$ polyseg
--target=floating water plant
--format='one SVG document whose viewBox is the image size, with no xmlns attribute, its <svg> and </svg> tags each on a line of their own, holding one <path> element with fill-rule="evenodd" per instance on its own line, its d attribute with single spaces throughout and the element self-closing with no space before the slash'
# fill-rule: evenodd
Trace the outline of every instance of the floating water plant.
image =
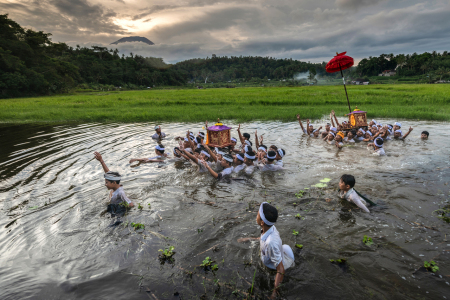
<svg viewBox="0 0 450 300">
<path fill-rule="evenodd" d="M 203 260 L 202 264 L 200 266 L 205 268 L 210 267 L 212 267 L 212 265 L 214 262 L 210 257 L 206 257 L 205 260 Z M 216 264 L 215 266 L 217 266 Z"/>
<path fill-rule="evenodd" d="M 424 261 L 424 267 L 428 270 L 433 272 L 434 273 L 438 271 L 439 271 L 439 267 L 437 266 L 436 262 L 432 261 L 428 262 L 429 261 Z"/>
<path fill-rule="evenodd" d="M 301 244 L 295 244 L 295 247 L 299 249 L 302 249 L 303 247 L 303 245 Z"/>
<path fill-rule="evenodd" d="M 348 259 L 343 258 L 339 258 L 337 259 L 330 259 L 328 260 L 332 263 L 341 264 L 345 264 L 347 260 Z"/>
<path fill-rule="evenodd" d="M 141 210 L 143 209 L 143 206 L 142 208 L 141 203 L 138 204 L 138 209 Z"/>
<path fill-rule="evenodd" d="M 303 221 L 304 217 L 302 217 L 299 213 L 295 215 L 295 218 L 300 219 L 302 219 Z"/>
<path fill-rule="evenodd" d="M 164 250 L 160 249 L 158 251 L 163 253 L 160 253 L 159 255 L 160 259 L 167 260 L 173 261 L 172 260 L 172 256 L 176 253 L 173 250 L 176 248 L 173 246 L 168 246 L 170 247 L 166 247 Z"/>
<path fill-rule="evenodd" d="M 294 230 L 293 230 L 292 234 L 294 235 L 298 235 L 300 233 L 298 231 Z"/>
<path fill-rule="evenodd" d="M 151 204 L 149 202 L 148 206 L 148 209 L 151 209 Z"/>
<path fill-rule="evenodd" d="M 135 230 L 145 229 L 145 225 L 140 223 L 133 223 L 135 222 L 131 223 L 131 226 L 134 227 Z"/>
<path fill-rule="evenodd" d="M 216 264 L 212 266 L 211 267 L 212 272 L 213 271 L 217 271 L 218 269 L 218 265 Z"/>
<path fill-rule="evenodd" d="M 367 246 L 369 246 L 373 244 L 374 244 L 374 243 L 371 237 L 369 237 L 366 235 L 364 235 L 363 239 L 363 243 Z"/>
<path fill-rule="evenodd" d="M 450 223 L 450 206 L 446 206 L 446 207 L 433 211 L 432 214 L 436 213 L 437 215 L 436 217 L 443 220 L 444 221 L 448 223 Z"/>
<path fill-rule="evenodd" d="M 327 183 L 331 181 L 331 179 L 329 178 L 325 178 L 319 181 L 322 183 Z"/>
<path fill-rule="evenodd" d="M 322 188 L 328 187 L 327 186 L 327 184 L 323 183 L 318 183 L 314 185 L 313 186 L 313 187 Z"/>
<path fill-rule="evenodd" d="M 303 195 L 305 191 L 304 190 L 300 190 L 299 192 L 294 195 L 298 198 L 304 197 L 303 196 Z"/>
<path fill-rule="evenodd" d="M 32 206 L 34 207 L 29 207 L 30 210 L 33 210 L 38 208 L 40 206 Z"/>
</svg>

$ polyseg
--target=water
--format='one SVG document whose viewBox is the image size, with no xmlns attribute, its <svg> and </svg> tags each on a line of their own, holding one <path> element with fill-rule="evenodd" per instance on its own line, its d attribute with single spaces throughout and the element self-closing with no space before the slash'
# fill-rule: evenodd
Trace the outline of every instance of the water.
<svg viewBox="0 0 450 300">
<path fill-rule="evenodd" d="M 358 299 L 365 297 L 376 299 L 442 299 L 450 297 L 450 225 L 432 216 L 432 212 L 449 203 L 449 125 L 445 123 L 421 122 L 402 122 L 405 129 L 412 125 L 415 129 L 406 141 L 388 141 L 386 147 L 387 157 L 374 157 L 361 145 L 339 151 L 319 140 L 309 139 L 301 135 L 298 123 L 258 122 L 242 125 L 245 132 L 264 134 L 265 144 L 282 146 L 287 152 L 284 171 L 266 174 L 259 172 L 250 177 L 241 176 L 237 180 L 217 182 L 209 174 L 198 174 L 189 163 L 145 164 L 132 168 L 128 162 L 132 158 L 153 156 L 155 144 L 150 138 L 154 124 L 23 125 L 2 127 L 0 132 L 0 201 L 1 205 L 0 224 L 0 299 L 213 299 L 243 299 L 254 281 L 254 294 L 264 299 L 271 292 L 274 276 L 267 273 L 259 265 L 258 243 L 237 243 L 239 237 L 258 236 L 259 230 L 255 222 L 258 202 L 269 201 L 278 207 L 280 215 L 277 227 L 285 245 L 303 244 L 303 250 L 294 249 L 296 266 L 288 270 L 281 289 L 281 297 L 289 299 Z M 112 220 L 105 213 L 108 191 L 104 188 L 103 169 L 93 157 L 94 150 L 101 152 L 110 169 L 122 173 L 124 189 L 131 200 L 145 207 L 142 211 L 133 208 L 124 221 L 146 224 L 145 231 L 139 235 L 129 226 L 108 227 Z M 380 204 L 367 215 L 336 197 L 338 179 L 343 173 L 353 174 L 357 179 L 356 189 Z M 196 132 L 202 128 L 200 124 L 162 124 L 163 131 L 171 135 L 164 143 L 169 149 L 176 145 L 174 138 L 189 129 Z M 175 263 L 160 264 L 157 251 L 169 245 L 175 246 Z M 215 260 L 219 268 L 216 273 L 206 272 L 197 266 L 208 256 Z M 441 270 L 434 275 L 420 268 L 425 260 L 435 260 Z M 332 179 L 327 188 L 304 190 L 326 177 Z M 328 259 L 348 258 L 346 267 L 333 264 Z M 421 141 L 418 137 L 422 129 L 431 132 L 429 141 Z M 372 237 L 375 245 L 368 247 L 362 244 L 364 234 Z M 300 189 L 306 191 L 301 199 L 294 196 Z M 292 233 L 293 228 L 300 232 L 296 237 Z M 298 213 L 305 219 L 294 218 Z M 237 124 L 227 123 L 236 129 Z"/>
</svg>

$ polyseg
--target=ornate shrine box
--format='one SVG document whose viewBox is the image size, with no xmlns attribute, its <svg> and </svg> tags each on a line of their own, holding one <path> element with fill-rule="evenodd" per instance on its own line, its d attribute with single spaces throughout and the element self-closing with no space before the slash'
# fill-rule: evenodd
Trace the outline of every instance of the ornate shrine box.
<svg viewBox="0 0 450 300">
<path fill-rule="evenodd" d="M 363 127 L 367 127 L 368 126 L 367 121 L 366 112 L 364 111 L 360 111 L 356 106 L 356 109 L 352 112 L 348 114 L 349 120 L 348 126 L 349 124 L 353 130 L 354 127 L 355 128 Z"/>
<path fill-rule="evenodd" d="M 213 147 L 226 147 L 230 145 L 231 145 L 231 134 L 230 132 L 231 128 L 226 126 L 221 123 L 219 119 L 218 118 L 218 122 L 213 126 L 206 128 L 207 132 L 206 141 L 206 145 Z"/>
</svg>

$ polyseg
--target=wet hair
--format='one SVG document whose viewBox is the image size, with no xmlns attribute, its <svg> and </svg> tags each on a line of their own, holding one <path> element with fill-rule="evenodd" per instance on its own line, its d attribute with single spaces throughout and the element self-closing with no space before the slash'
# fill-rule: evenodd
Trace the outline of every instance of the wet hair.
<svg viewBox="0 0 450 300">
<path fill-rule="evenodd" d="M 267 158 L 269 162 L 273 162 L 275 160 L 273 159 L 269 159 L 268 156 L 274 157 L 274 155 L 275 157 L 277 153 L 274 151 L 268 151 L 267 156 Z"/>
<path fill-rule="evenodd" d="M 263 211 L 264 215 L 267 220 L 268 221 L 274 223 L 276 222 L 278 217 L 278 213 L 277 209 L 273 206 L 267 203 L 264 203 L 263 206 Z M 267 223 L 266 225 L 268 226 Z M 270 225 L 269 227 L 271 227 Z"/>
<path fill-rule="evenodd" d="M 200 137 L 196 137 L 196 142 L 199 144 L 201 144 L 202 139 Z"/>
<path fill-rule="evenodd" d="M 247 145 L 247 153 L 252 152 L 253 152 L 252 146 Z"/>
<path fill-rule="evenodd" d="M 244 133 L 243 136 L 245 138 L 250 139 L 250 134 L 248 133 Z"/>
<path fill-rule="evenodd" d="M 180 147 L 174 147 L 174 151 L 173 151 L 175 156 L 180 157 L 181 157 L 181 155 L 177 153 L 177 150 L 181 152 L 179 148 Z"/>
<path fill-rule="evenodd" d="M 428 137 L 429 136 L 429 132 L 428 131 L 424 131 L 420 134 L 424 134 Z"/>
<path fill-rule="evenodd" d="M 354 136 L 358 135 L 357 134 L 356 130 L 352 130 L 350 131 L 353 135 Z"/>
<path fill-rule="evenodd" d="M 345 174 L 343 175 L 342 175 L 340 179 L 342 180 L 345 185 L 349 185 L 352 189 L 353 188 L 356 182 L 354 177 L 353 175 Z"/>
<path fill-rule="evenodd" d="M 194 150 L 194 152 L 199 153 L 201 153 L 202 149 L 203 148 L 198 148 Z"/>
<path fill-rule="evenodd" d="M 233 157 L 229 154 L 225 154 L 224 157 L 226 157 L 230 159 L 230 158 L 233 159 Z M 229 165 L 231 166 L 232 164 L 233 163 L 228 161 L 224 159 L 222 160 L 224 161 Z"/>
<path fill-rule="evenodd" d="M 106 173 L 116 177 L 123 177 L 117 172 L 110 171 Z M 107 180 L 110 182 L 118 184 L 120 184 L 120 180 L 113 181 L 106 179 Z"/>
<path fill-rule="evenodd" d="M 249 150 L 247 153 L 247 155 L 251 156 L 256 156 L 256 155 L 252 150 Z M 252 159 L 246 158 L 252 161 L 256 160 L 256 158 L 256 157 L 255 158 L 255 159 Z"/>
<path fill-rule="evenodd" d="M 259 147 L 262 147 L 266 149 L 267 151 L 267 146 L 266 146 L 262 144 L 260 144 Z"/>
<path fill-rule="evenodd" d="M 271 148 L 275 150 L 276 152 L 278 149 L 278 147 L 274 145 L 272 145 L 268 148 Z"/>
</svg>

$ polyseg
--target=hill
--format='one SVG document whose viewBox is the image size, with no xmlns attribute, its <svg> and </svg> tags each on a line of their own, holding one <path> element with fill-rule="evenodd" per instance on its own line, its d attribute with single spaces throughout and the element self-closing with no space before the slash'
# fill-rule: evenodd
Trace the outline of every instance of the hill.
<svg viewBox="0 0 450 300">
<path fill-rule="evenodd" d="M 154 43 L 146 38 L 144 37 L 135 36 L 131 36 L 129 37 L 125 37 L 120 39 L 115 42 L 111 43 L 111 45 L 116 45 L 121 43 L 132 42 L 142 42 L 149 45 L 154 45 Z"/>
</svg>

